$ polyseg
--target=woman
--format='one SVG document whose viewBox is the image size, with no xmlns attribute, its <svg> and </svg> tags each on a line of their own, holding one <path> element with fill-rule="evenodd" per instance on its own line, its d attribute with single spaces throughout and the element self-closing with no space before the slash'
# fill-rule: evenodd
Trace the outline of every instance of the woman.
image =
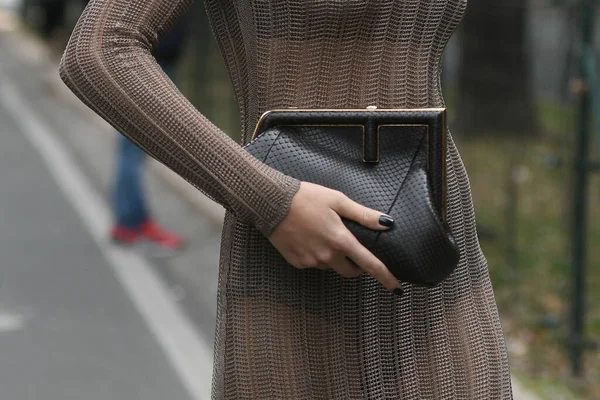
<svg viewBox="0 0 600 400">
<path fill-rule="evenodd" d="M 189 5 L 191 0 L 95 0 L 90 3 L 74 31 L 61 65 L 61 77 L 82 100 L 148 152 L 228 209 L 222 239 L 213 389 L 214 399 L 511 399 L 506 350 L 486 264 L 478 244 L 468 179 L 452 139 L 448 138 L 448 218 L 461 250 L 461 265 L 441 286 L 431 289 L 402 284 L 346 230 L 339 216 L 353 219 L 372 229 L 383 229 L 392 222 L 376 210 L 370 210 L 329 189 L 290 178 L 257 161 L 200 114 L 184 98 L 161 71 L 151 54 L 154 47 Z M 270 109 L 291 107 L 312 108 L 410 108 L 443 106 L 439 72 L 442 51 L 464 12 L 466 0 L 205 0 L 207 11 L 230 73 L 241 113 L 243 142 L 248 142 L 260 114 Z"/>
</svg>

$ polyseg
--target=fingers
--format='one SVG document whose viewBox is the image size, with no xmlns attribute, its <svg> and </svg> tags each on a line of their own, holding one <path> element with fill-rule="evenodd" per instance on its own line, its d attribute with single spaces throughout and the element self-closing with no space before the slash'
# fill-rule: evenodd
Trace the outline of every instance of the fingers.
<svg viewBox="0 0 600 400">
<path fill-rule="evenodd" d="M 386 230 L 391 228 L 394 224 L 393 218 L 381 212 L 366 207 L 354 201 L 342 194 L 340 194 L 339 199 L 333 208 L 340 216 L 354 221 L 370 229 L 377 230 Z"/>
<path fill-rule="evenodd" d="M 340 256 L 331 266 L 337 273 L 346 278 L 351 278 L 359 276 L 365 272 L 359 268 L 360 267 L 344 256 Z"/>
<path fill-rule="evenodd" d="M 346 252 L 348 257 L 364 271 L 379 281 L 386 289 L 395 293 L 402 294 L 397 290 L 400 289 L 401 284 L 382 262 L 360 243 L 357 239 L 353 237 L 348 246 Z"/>
<path fill-rule="evenodd" d="M 365 272 L 358 265 L 353 262 L 348 258 L 341 252 L 332 252 L 329 256 L 325 257 L 320 257 L 320 261 L 318 261 L 313 267 L 320 269 L 331 269 L 333 270 L 343 277 L 347 278 L 351 278 L 359 276 Z"/>
</svg>

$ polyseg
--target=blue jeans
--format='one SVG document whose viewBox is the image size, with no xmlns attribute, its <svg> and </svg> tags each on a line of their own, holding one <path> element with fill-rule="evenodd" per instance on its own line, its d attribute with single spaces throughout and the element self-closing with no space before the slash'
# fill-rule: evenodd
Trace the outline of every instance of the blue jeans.
<svg viewBox="0 0 600 400">
<path fill-rule="evenodd" d="M 150 216 L 143 188 L 142 169 L 146 156 L 144 151 L 124 136 L 119 133 L 118 142 L 118 151 L 116 165 L 113 198 L 113 210 L 116 223 L 127 228 L 136 229 L 147 220 L 151 217 Z M 174 81 L 173 69 L 174 71 L 174 65 L 162 63 L 161 66 L 167 75 Z"/>
</svg>

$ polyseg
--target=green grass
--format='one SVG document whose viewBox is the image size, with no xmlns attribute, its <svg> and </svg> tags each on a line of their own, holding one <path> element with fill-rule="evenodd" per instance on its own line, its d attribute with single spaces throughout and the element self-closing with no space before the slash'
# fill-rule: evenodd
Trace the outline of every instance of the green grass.
<svg viewBox="0 0 600 400">
<path fill-rule="evenodd" d="M 488 260 L 511 357 L 512 371 L 526 378 L 527 384 L 548 399 L 583 399 L 600 398 L 600 358 L 597 352 L 591 351 L 586 354 L 586 377 L 576 382 L 569 378 L 569 364 L 567 348 L 569 303 L 570 299 L 572 184 L 572 132 L 573 110 L 546 103 L 537 107 L 543 125 L 543 134 L 527 141 L 486 139 L 466 142 L 459 145 L 471 182 L 479 229 L 483 232 L 482 247 Z M 600 287 L 600 210 L 600 184 L 598 177 L 590 176 L 588 219 L 587 307 L 586 324 L 588 339 L 600 341 L 600 291 L 593 289 Z M 511 197 L 507 190 L 510 176 L 516 176 L 515 193 L 517 215 L 514 235 L 509 235 L 510 220 L 507 210 Z M 506 253 L 509 248 L 515 248 L 515 256 L 511 259 Z"/>
</svg>

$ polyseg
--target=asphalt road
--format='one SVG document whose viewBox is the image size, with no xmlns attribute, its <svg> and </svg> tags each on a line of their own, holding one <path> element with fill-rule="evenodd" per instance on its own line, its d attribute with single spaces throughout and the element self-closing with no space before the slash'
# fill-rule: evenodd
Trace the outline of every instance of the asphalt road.
<svg viewBox="0 0 600 400">
<path fill-rule="evenodd" d="M 209 399 L 210 371 L 210 339 L 204 339 L 185 313 L 165 281 L 154 270 L 155 266 L 133 251 L 115 248 L 104 239 L 110 218 L 104 201 L 91 177 L 82 173 L 83 168 L 57 133 L 58 124 L 48 114 L 57 102 L 27 59 L 15 57 L 14 41 L 0 31 L 0 398 L 4 400 L 185 399 Z M 82 124 L 63 115 L 62 124 Z"/>
</svg>

